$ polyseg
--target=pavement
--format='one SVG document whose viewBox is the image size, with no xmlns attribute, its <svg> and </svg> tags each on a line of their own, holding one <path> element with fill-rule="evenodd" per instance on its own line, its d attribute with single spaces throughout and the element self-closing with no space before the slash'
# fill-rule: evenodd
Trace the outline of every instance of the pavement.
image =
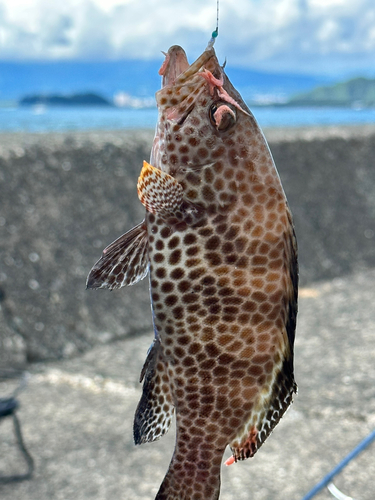
<svg viewBox="0 0 375 500">
<path fill-rule="evenodd" d="M 145 334 L 96 346 L 81 356 L 66 360 L 34 363 L 28 366 L 29 378 L 26 389 L 18 396 L 21 406 L 17 413 L 21 422 L 25 442 L 35 461 L 35 472 L 32 480 L 0 486 L 0 499 L 5 500 L 153 500 L 166 471 L 173 451 L 174 429 L 159 441 L 136 447 L 132 440 L 132 420 L 141 392 L 138 377 L 153 335 L 150 328 Z M 375 287 L 375 269 L 368 269 L 347 276 L 310 284 L 301 289 L 295 353 L 296 375 L 299 392 L 292 407 L 254 458 L 222 469 L 222 485 L 221 500 L 301 500 L 305 494 L 367 435 L 375 428 Z M 373 500 L 375 489 L 375 442 L 347 466 L 334 482 L 339 489 L 356 500 Z M 16 447 L 10 419 L 4 419 L 0 426 L 0 474 L 10 474 L 23 471 L 25 466 Z M 10 394 L 17 384 L 13 379 L 0 382 L 0 396 Z M 316 496 L 316 500 L 327 500 L 333 497 L 325 490 Z M 230 455 L 228 449 L 224 459 Z"/>
</svg>

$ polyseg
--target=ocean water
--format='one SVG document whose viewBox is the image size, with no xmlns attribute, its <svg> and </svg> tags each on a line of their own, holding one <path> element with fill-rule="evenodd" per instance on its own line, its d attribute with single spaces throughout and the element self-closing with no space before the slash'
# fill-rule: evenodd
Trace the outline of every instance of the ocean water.
<svg viewBox="0 0 375 500">
<path fill-rule="evenodd" d="M 34 107 L 0 107 L 0 132 L 38 132 L 61 131 L 110 130 L 146 128 L 154 128 L 157 120 L 157 109 L 135 109 L 91 107 L 52 107 L 36 106 Z M 252 110 L 261 127 L 292 127 L 324 125 L 347 125 L 375 123 L 375 109 L 323 108 L 254 107 Z"/>
</svg>

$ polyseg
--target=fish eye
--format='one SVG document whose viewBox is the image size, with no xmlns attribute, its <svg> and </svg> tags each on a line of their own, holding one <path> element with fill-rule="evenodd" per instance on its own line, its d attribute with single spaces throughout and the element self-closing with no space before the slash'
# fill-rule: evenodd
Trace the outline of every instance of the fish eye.
<svg viewBox="0 0 375 500">
<path fill-rule="evenodd" d="M 211 124 L 216 127 L 220 131 L 225 131 L 232 127 L 236 122 L 236 112 L 226 103 L 213 103 L 209 109 L 209 116 Z"/>
</svg>

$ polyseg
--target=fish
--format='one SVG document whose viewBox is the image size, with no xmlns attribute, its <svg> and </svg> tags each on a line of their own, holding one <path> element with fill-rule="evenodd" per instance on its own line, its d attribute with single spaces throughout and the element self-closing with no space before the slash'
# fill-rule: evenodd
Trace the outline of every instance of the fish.
<svg viewBox="0 0 375 500">
<path fill-rule="evenodd" d="M 175 414 L 176 422 L 176 443 L 169 467 L 155 500 L 215 500 L 219 498 L 223 456 L 228 445 L 232 453 L 226 465 L 252 457 L 262 445 L 290 405 L 297 390 L 293 366 L 298 290 L 297 244 L 291 212 L 267 142 L 253 115 L 219 63 L 211 45 L 190 65 L 184 50 L 176 45 L 170 48 L 161 67 L 162 87 L 156 94 L 159 116 L 149 162 L 144 161 L 137 185 L 138 197 L 146 209 L 145 219 L 106 248 L 88 276 L 87 287 L 114 289 L 135 284 L 149 273 L 154 339 L 141 373 L 142 393 L 134 418 L 134 442 L 138 444 L 155 441 L 166 433 Z"/>
</svg>

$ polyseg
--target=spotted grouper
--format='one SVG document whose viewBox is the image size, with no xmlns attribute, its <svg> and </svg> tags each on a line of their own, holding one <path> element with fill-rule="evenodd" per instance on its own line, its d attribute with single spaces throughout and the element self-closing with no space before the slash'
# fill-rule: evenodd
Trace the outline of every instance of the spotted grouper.
<svg viewBox="0 0 375 500">
<path fill-rule="evenodd" d="M 142 371 L 143 393 L 135 414 L 134 437 L 136 444 L 157 440 L 168 430 L 174 412 L 176 416 L 176 446 L 168 471 L 156 497 L 157 500 L 213 500 L 219 498 L 221 465 L 225 449 L 229 445 L 233 454 L 226 465 L 254 456 L 289 406 L 296 391 L 293 366 L 293 346 L 296 323 L 298 278 L 296 240 L 290 210 L 267 143 L 253 116 L 218 62 L 213 47 L 209 48 L 190 66 L 182 47 L 172 46 L 161 68 L 162 89 L 156 93 L 159 115 L 150 163 L 144 162 L 138 182 L 138 196 L 146 210 L 145 220 L 107 247 L 89 274 L 87 284 L 89 288 L 118 288 L 135 283 L 150 273 L 151 302 L 155 336 Z"/>
</svg>

